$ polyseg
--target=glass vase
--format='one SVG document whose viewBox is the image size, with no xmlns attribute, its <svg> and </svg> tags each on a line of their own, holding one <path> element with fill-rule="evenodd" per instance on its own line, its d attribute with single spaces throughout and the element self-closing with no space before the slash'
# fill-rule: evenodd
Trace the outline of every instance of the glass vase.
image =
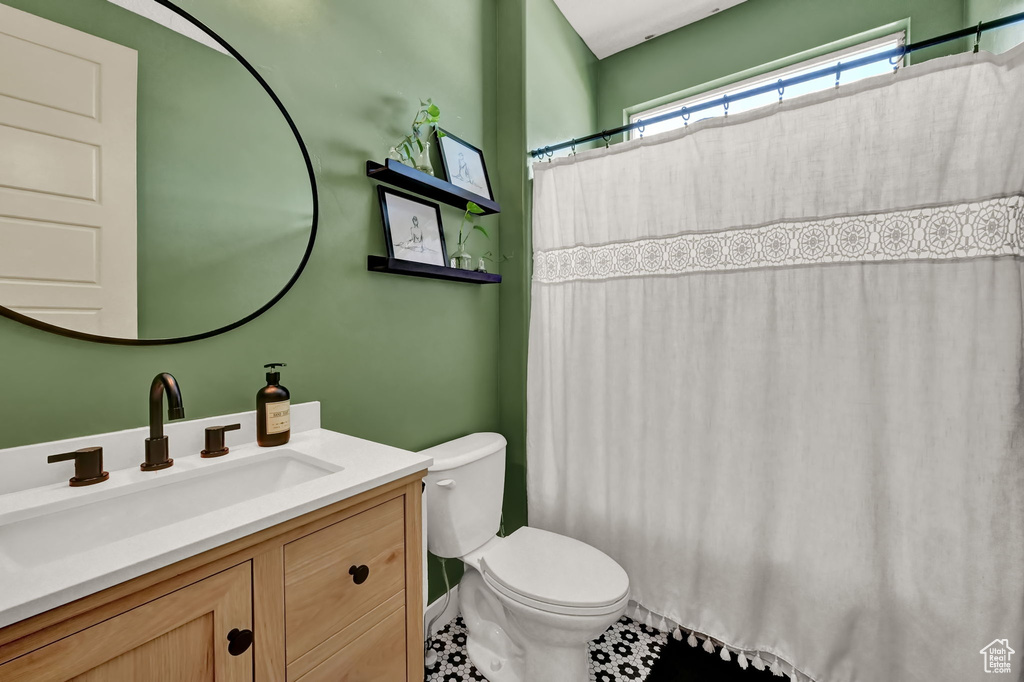
<svg viewBox="0 0 1024 682">
<path fill-rule="evenodd" d="M 458 249 L 450 256 L 450 263 L 451 267 L 466 270 L 472 270 L 473 266 L 472 264 L 473 260 L 471 255 L 466 251 L 463 244 L 459 244 Z"/>
<path fill-rule="evenodd" d="M 430 144 L 429 140 L 423 137 L 418 137 L 419 144 L 413 144 L 414 155 L 413 164 L 416 169 L 433 176 L 434 173 L 430 159 Z"/>
</svg>

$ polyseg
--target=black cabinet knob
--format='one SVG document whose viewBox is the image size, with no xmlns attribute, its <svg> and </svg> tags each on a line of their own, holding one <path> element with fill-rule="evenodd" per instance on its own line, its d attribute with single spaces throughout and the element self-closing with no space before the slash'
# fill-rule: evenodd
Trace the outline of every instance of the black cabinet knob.
<svg viewBox="0 0 1024 682">
<path fill-rule="evenodd" d="M 353 576 L 353 580 L 356 585 L 359 585 L 366 581 L 369 575 L 369 568 L 365 565 L 355 566 L 353 565 L 349 570 L 349 574 Z"/>
<path fill-rule="evenodd" d="M 229 642 L 228 651 L 232 656 L 238 656 L 246 652 L 250 647 L 254 640 L 254 634 L 250 629 L 240 630 L 236 629 L 231 630 L 227 636 Z"/>
</svg>

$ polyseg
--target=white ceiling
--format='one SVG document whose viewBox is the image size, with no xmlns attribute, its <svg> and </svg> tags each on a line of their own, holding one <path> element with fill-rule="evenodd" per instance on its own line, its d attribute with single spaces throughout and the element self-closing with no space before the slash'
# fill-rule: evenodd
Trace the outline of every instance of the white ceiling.
<svg viewBox="0 0 1024 682">
<path fill-rule="evenodd" d="M 630 0 L 626 3 L 619 0 L 554 0 L 566 18 L 596 56 L 601 59 L 642 42 L 651 37 L 663 34 L 705 18 L 717 12 L 739 4 L 746 0 Z"/>
<path fill-rule="evenodd" d="M 229 54 L 221 45 L 196 26 L 171 10 L 164 7 L 151 0 L 107 0 L 110 2 L 203 44 L 225 54 Z"/>
</svg>

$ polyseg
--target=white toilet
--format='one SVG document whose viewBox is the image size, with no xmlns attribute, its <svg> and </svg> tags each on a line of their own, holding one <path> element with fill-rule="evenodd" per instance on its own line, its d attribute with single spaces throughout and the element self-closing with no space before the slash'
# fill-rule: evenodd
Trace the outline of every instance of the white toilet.
<svg viewBox="0 0 1024 682">
<path fill-rule="evenodd" d="M 472 663 L 492 682 L 585 682 L 588 672 L 587 643 L 601 634 L 625 612 L 629 597 L 629 580 L 624 570 L 606 554 L 582 542 L 547 531 L 524 527 L 504 538 L 498 537 L 503 497 L 506 440 L 498 433 L 476 433 L 423 451 L 435 460 L 426 479 L 428 549 L 436 556 L 461 559 L 467 568 L 459 586 L 460 607 L 469 632 L 467 647 Z"/>
</svg>

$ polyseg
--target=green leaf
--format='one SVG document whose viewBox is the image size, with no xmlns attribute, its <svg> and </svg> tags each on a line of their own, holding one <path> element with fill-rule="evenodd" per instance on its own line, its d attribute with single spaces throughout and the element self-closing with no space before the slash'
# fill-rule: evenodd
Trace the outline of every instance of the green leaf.
<svg viewBox="0 0 1024 682">
<path fill-rule="evenodd" d="M 427 109 L 427 113 L 431 116 L 436 118 L 440 116 L 440 109 L 435 105 L 431 104 Z"/>
<path fill-rule="evenodd" d="M 411 163 L 414 157 L 411 146 L 407 142 L 402 144 L 405 151 L 406 157 Z"/>
<path fill-rule="evenodd" d="M 485 237 L 489 239 L 489 236 L 486 230 L 481 226 L 477 224 L 475 224 L 473 229 L 480 231 Z"/>
<path fill-rule="evenodd" d="M 442 137 L 446 137 L 446 133 L 445 133 L 441 130 L 438 128 L 436 131 L 438 137 L 440 138 Z"/>
<path fill-rule="evenodd" d="M 479 215 L 483 214 L 484 210 L 478 205 L 474 202 L 471 201 L 467 203 L 467 212 Z"/>
</svg>

